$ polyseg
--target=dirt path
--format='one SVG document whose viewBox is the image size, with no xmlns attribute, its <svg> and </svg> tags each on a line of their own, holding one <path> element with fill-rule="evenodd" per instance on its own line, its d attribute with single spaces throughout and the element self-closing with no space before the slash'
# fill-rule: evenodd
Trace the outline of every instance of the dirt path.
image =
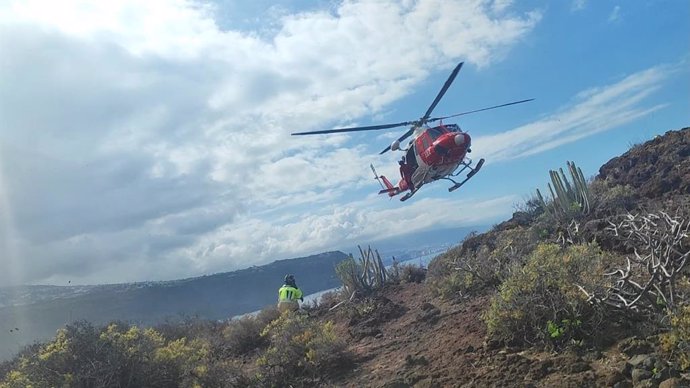
<svg viewBox="0 0 690 388">
<path fill-rule="evenodd" d="M 478 298 L 457 305 L 434 300 L 427 295 L 424 285 L 412 283 L 389 288 L 382 297 L 387 301 L 377 307 L 367 319 L 357 322 L 341 323 L 341 329 L 351 337 L 351 350 L 356 356 L 356 368 L 341 381 L 342 385 L 351 387 L 374 386 L 447 386 L 472 379 L 468 372 L 476 367 L 472 365 L 479 360 L 474 353 L 481 348 L 485 332 L 485 327 L 479 316 L 488 299 Z M 395 317 L 390 311 L 397 311 L 399 317 Z"/>
<path fill-rule="evenodd" d="M 453 303 L 442 301 L 429 296 L 423 284 L 405 284 L 388 288 L 376 298 L 376 305 L 361 318 L 348 320 L 332 312 L 323 318 L 335 321 L 341 335 L 345 336 L 355 357 L 355 367 L 332 383 L 339 387 L 515 387 L 589 387 L 602 386 L 625 362 L 603 365 L 600 354 L 582 357 L 574 354 L 552 354 L 541 351 L 522 351 L 493 347 L 484 343 L 486 329 L 480 315 L 488 306 L 490 296 L 477 297 Z"/>
</svg>

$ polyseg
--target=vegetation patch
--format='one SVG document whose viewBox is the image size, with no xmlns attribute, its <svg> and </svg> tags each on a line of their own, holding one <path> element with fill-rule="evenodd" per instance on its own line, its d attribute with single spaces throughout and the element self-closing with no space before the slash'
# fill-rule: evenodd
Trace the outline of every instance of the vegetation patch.
<svg viewBox="0 0 690 388">
<path fill-rule="evenodd" d="M 534 238 L 530 229 L 518 226 L 514 228 L 494 234 L 490 245 L 486 244 L 481 245 L 475 249 L 460 249 L 447 253 L 446 257 L 430 266 L 430 278 L 429 283 L 432 291 L 435 295 L 447 298 L 470 294 L 478 294 L 488 289 L 496 289 L 515 270 L 521 267 L 524 263 L 525 257 L 534 249 L 538 240 Z"/>
<path fill-rule="evenodd" d="M 690 371 L 690 305 L 686 305 L 679 308 L 677 312 L 672 314 L 670 318 L 671 330 L 661 335 L 660 340 L 662 350 L 669 358 L 677 369 L 684 371 Z"/>
<path fill-rule="evenodd" d="M 400 282 L 407 283 L 420 283 L 424 281 L 426 277 L 427 270 L 423 266 L 419 265 L 410 264 L 408 265 L 404 265 L 400 267 L 400 272 L 399 276 Z"/>
<path fill-rule="evenodd" d="M 245 385 L 248 381 L 234 364 L 229 362 L 216 363 L 210 356 L 209 342 L 198 339 L 189 340 L 185 338 L 168 341 L 155 329 L 144 329 L 120 323 L 113 323 L 99 330 L 84 322 L 79 322 L 58 331 L 54 340 L 21 357 L 15 369 L 11 370 L 0 383 L 1 388 L 52 387 L 164 387 L 178 386 L 185 387 L 228 387 Z"/>
<path fill-rule="evenodd" d="M 280 313 L 275 306 L 271 306 L 264 309 L 255 317 L 247 316 L 231 322 L 223 331 L 223 335 L 228 353 L 235 356 L 249 353 L 251 351 L 257 350 L 266 347 L 268 343 L 265 337 L 261 336 L 262 332 L 268 324 L 279 317 Z"/>
<path fill-rule="evenodd" d="M 339 370 L 343 367 L 350 364 L 351 358 L 346 349 L 346 343 L 338 337 L 331 322 L 321 323 L 310 319 L 305 315 L 297 313 L 287 312 L 268 325 L 261 334 L 270 341 L 270 346 L 257 362 L 261 371 L 258 378 L 262 385 L 271 386 L 305 385 L 322 379 L 332 372 Z"/>
<path fill-rule="evenodd" d="M 582 284 L 594 287 L 602 287 L 603 264 L 608 260 L 608 255 L 592 244 L 575 245 L 564 248 L 555 244 L 540 244 L 528 258 L 526 264 L 521 270 L 513 271 L 501 285 L 498 293 L 492 300 L 490 307 L 484 316 L 489 336 L 506 343 L 555 345 L 560 346 L 570 343 L 578 344 L 595 339 L 601 334 L 603 316 L 587 302 L 587 296 L 578 289 Z"/>
</svg>

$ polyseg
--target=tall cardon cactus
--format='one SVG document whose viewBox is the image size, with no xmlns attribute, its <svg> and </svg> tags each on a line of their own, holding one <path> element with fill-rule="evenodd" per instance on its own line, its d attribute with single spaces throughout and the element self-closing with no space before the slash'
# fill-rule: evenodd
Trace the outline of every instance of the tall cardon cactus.
<svg viewBox="0 0 690 388">
<path fill-rule="evenodd" d="M 557 218 L 562 219 L 571 218 L 579 214 L 587 214 L 590 210 L 590 196 L 588 186 L 583 174 L 580 168 L 575 166 L 574 162 L 568 161 L 567 165 L 572 181 L 569 181 L 561 167 L 558 171 L 552 170 L 549 171 L 551 181 L 548 185 L 552 200 L 548 202 L 537 188 L 537 197 L 544 208 L 553 213 Z"/>
</svg>

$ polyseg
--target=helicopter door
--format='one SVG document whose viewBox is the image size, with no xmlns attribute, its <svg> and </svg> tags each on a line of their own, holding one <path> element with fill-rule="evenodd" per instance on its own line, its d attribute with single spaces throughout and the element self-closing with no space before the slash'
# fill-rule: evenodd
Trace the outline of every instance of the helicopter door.
<svg viewBox="0 0 690 388">
<path fill-rule="evenodd" d="M 415 145 L 413 144 L 408 148 L 405 159 L 408 164 L 414 169 L 418 166 L 417 157 L 416 159 Z"/>
</svg>

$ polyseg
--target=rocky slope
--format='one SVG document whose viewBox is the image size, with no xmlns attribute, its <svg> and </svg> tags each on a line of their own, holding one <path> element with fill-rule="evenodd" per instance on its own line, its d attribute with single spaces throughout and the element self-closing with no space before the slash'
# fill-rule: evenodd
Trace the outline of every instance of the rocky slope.
<svg viewBox="0 0 690 388">
<path fill-rule="evenodd" d="M 525 346 L 507 346 L 486 338 L 487 330 L 483 318 L 495 289 L 448 299 L 435 296 L 428 284 L 409 283 L 389 287 L 362 303 L 369 306 L 365 319 L 351 319 L 336 310 L 322 313 L 321 319 L 336 321 L 342 337 L 348 339 L 349 348 L 355 356 L 355 364 L 350 372 L 336 377 L 331 385 L 357 387 L 440 387 L 444 386 L 471 387 L 671 387 L 690 386 L 689 375 L 669 368 L 664 356 L 657 352 L 658 337 L 642 338 L 630 337 L 625 333 L 610 333 L 611 342 L 603 346 L 577 349 L 565 348 L 558 350 Z M 660 209 L 689 213 L 690 183 L 690 127 L 677 131 L 671 131 L 646 143 L 638 145 L 602 166 L 596 182 L 609 188 L 620 186 L 626 189 L 614 201 L 629 211 Z M 518 211 L 512 218 L 488 232 L 469 239 L 454 251 L 467 254 L 496 243 L 497 236 L 535 221 L 524 213 Z M 600 209 L 583 222 L 591 222 L 588 238 L 594 237 L 608 212 Z M 602 203 L 602 207 L 611 207 L 613 203 Z"/>
<path fill-rule="evenodd" d="M 673 197 L 679 195 L 690 195 L 690 128 L 685 128 L 678 131 L 670 131 L 665 134 L 643 144 L 637 145 L 621 156 L 612 159 L 601 167 L 597 179 L 606 180 L 612 185 L 630 185 L 640 197 L 652 199 Z"/>
</svg>

